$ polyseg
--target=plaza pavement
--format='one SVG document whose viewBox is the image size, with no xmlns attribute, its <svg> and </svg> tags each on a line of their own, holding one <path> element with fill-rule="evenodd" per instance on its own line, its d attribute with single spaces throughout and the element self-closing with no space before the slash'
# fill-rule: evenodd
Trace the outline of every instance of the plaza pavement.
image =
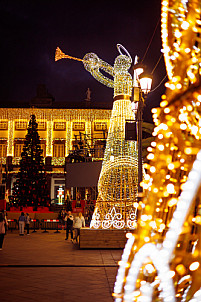
<svg viewBox="0 0 201 302">
<path fill-rule="evenodd" d="M 61 230 L 59 234 L 52 230 L 48 233 L 44 233 L 39 229 L 35 234 L 30 231 L 30 235 L 19 236 L 18 231 L 8 232 L 4 240 L 3 250 L 0 250 L 0 302 L 31 302 L 35 301 L 50 302 L 110 302 L 114 301 L 112 297 L 113 288 L 118 268 L 118 262 L 121 258 L 122 250 L 97 249 L 89 250 L 80 250 L 76 244 L 72 244 L 71 240 L 65 241 L 65 231 Z"/>
</svg>

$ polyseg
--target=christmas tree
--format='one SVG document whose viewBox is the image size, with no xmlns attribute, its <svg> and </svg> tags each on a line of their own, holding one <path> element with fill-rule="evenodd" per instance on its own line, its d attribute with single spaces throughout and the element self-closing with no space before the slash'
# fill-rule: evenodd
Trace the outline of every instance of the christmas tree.
<svg viewBox="0 0 201 302">
<path fill-rule="evenodd" d="M 43 152 L 40 145 L 40 137 L 38 133 L 38 126 L 35 115 L 31 115 L 24 143 L 23 151 L 21 154 L 20 169 L 17 175 L 17 179 L 14 186 L 13 191 L 13 200 L 16 205 L 21 206 L 31 206 L 36 207 L 39 205 L 43 206 L 47 206 L 49 201 L 49 197 L 47 187 L 46 175 L 42 153 Z"/>
</svg>

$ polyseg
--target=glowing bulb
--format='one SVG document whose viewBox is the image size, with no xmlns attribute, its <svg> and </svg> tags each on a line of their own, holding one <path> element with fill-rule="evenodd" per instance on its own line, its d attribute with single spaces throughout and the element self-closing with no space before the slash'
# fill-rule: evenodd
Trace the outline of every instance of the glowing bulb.
<svg viewBox="0 0 201 302">
<path fill-rule="evenodd" d="M 151 166 L 150 168 L 150 172 L 153 173 L 155 173 L 156 169 L 154 166 Z"/>
<path fill-rule="evenodd" d="M 169 194 L 173 194 L 175 192 L 174 185 L 172 184 L 168 184 L 167 187 L 167 191 Z"/>
<path fill-rule="evenodd" d="M 190 271 L 194 271 L 198 269 L 200 265 L 200 263 L 198 262 L 194 262 L 190 264 L 192 265 L 189 266 Z"/>
<path fill-rule="evenodd" d="M 168 166 L 168 167 L 169 170 L 173 170 L 174 168 L 175 167 L 173 163 L 170 163 Z"/>
<path fill-rule="evenodd" d="M 187 30 L 189 27 L 189 23 L 187 21 L 183 21 L 182 25 L 181 23 L 181 27 L 183 30 Z"/>
</svg>

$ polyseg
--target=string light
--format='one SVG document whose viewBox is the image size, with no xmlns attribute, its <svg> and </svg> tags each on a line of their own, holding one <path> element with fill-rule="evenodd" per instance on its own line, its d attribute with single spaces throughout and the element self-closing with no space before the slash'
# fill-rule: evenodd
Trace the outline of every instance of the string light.
<svg viewBox="0 0 201 302">
<path fill-rule="evenodd" d="M 201 134 L 200 130 L 201 118 L 200 97 L 201 93 L 200 78 L 200 67 L 201 57 L 200 52 L 201 42 L 199 38 L 201 5 L 200 1 L 182 0 L 171 1 L 167 0 L 162 0 L 162 26 L 161 33 L 163 45 L 163 51 L 169 80 L 167 84 L 166 95 L 162 95 L 162 100 L 159 108 L 153 110 L 155 126 L 154 132 L 155 142 L 150 151 L 149 161 L 146 167 L 152 181 L 146 177 L 143 182 L 144 194 L 142 201 L 142 207 L 138 209 L 138 219 L 137 226 L 130 249 L 125 249 L 127 262 L 122 268 L 120 263 L 117 282 L 114 289 L 115 302 L 142 301 L 187 301 L 196 302 L 201 301 L 200 276 L 201 272 L 200 231 L 200 211 L 201 203 L 200 199 L 201 185 Z M 147 263 L 153 265 L 153 270 L 146 270 Z M 142 290 L 142 285 L 149 289 L 146 295 Z M 127 243 L 131 242 L 131 237 Z"/>
<path fill-rule="evenodd" d="M 2 130 L 5 136 L 0 139 L 4 140 L 7 145 L 7 156 L 12 156 L 12 161 L 14 165 L 19 163 L 19 158 L 14 158 L 14 143 L 18 141 L 23 141 L 26 133 L 26 127 L 23 131 L 19 131 L 15 129 L 15 121 L 20 125 L 25 122 L 28 122 L 32 114 L 36 115 L 37 123 L 39 120 L 39 124 L 43 125 L 43 129 L 39 128 L 39 134 L 42 140 L 45 141 L 46 147 L 46 156 L 53 156 L 53 142 L 59 141 L 64 141 L 65 145 L 65 156 L 68 156 L 69 152 L 72 148 L 72 142 L 74 138 L 74 133 L 72 125 L 74 121 L 76 122 L 83 121 L 86 125 L 85 134 L 89 135 L 93 134 L 92 133 L 93 126 L 96 121 L 101 121 L 105 122 L 109 124 L 109 122 L 111 115 L 111 110 L 93 109 L 65 109 L 59 110 L 59 109 L 18 108 L 0 108 L 0 121 L 4 121 L 7 122 L 8 128 L 7 130 Z M 54 132 L 54 123 L 66 124 L 66 130 L 62 131 Z M 52 165 L 64 165 L 65 161 L 65 158 L 52 158 Z M 57 137 L 57 135 L 61 135 L 62 132 L 63 137 Z M 4 157 L 4 162 L 6 159 Z"/>
</svg>

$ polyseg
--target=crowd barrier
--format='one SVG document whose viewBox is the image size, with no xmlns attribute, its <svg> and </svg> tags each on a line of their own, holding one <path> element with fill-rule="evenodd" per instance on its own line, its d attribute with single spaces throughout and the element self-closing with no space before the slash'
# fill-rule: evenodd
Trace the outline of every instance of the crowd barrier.
<svg viewBox="0 0 201 302">
<path fill-rule="evenodd" d="M 59 219 L 42 219 L 41 222 L 41 230 L 44 230 L 43 233 L 49 232 L 46 230 L 54 230 L 56 229 L 55 233 L 60 233 L 59 230 L 60 228 L 61 230 L 61 223 Z"/>
<path fill-rule="evenodd" d="M 59 233 L 59 229 L 62 229 L 62 225 L 59 219 L 43 219 L 42 218 L 41 223 L 39 219 L 31 219 L 30 222 L 29 228 L 33 230 L 32 232 L 38 232 L 36 231 L 40 229 L 45 231 L 43 232 L 49 232 L 46 230 L 56 230 L 55 234 L 56 233 Z M 17 219 L 8 219 L 8 230 L 11 230 L 11 232 L 14 230 L 18 230 L 19 228 Z"/>
<path fill-rule="evenodd" d="M 11 230 L 11 233 L 14 229 L 15 231 L 18 227 L 18 223 L 16 219 L 9 219 L 7 220 L 8 224 L 8 230 Z"/>
<path fill-rule="evenodd" d="M 30 227 L 29 225 L 30 229 L 34 229 L 33 230 L 32 232 L 36 232 L 37 229 L 38 231 L 40 227 L 40 223 L 39 219 L 31 219 L 30 223 Z"/>
</svg>

